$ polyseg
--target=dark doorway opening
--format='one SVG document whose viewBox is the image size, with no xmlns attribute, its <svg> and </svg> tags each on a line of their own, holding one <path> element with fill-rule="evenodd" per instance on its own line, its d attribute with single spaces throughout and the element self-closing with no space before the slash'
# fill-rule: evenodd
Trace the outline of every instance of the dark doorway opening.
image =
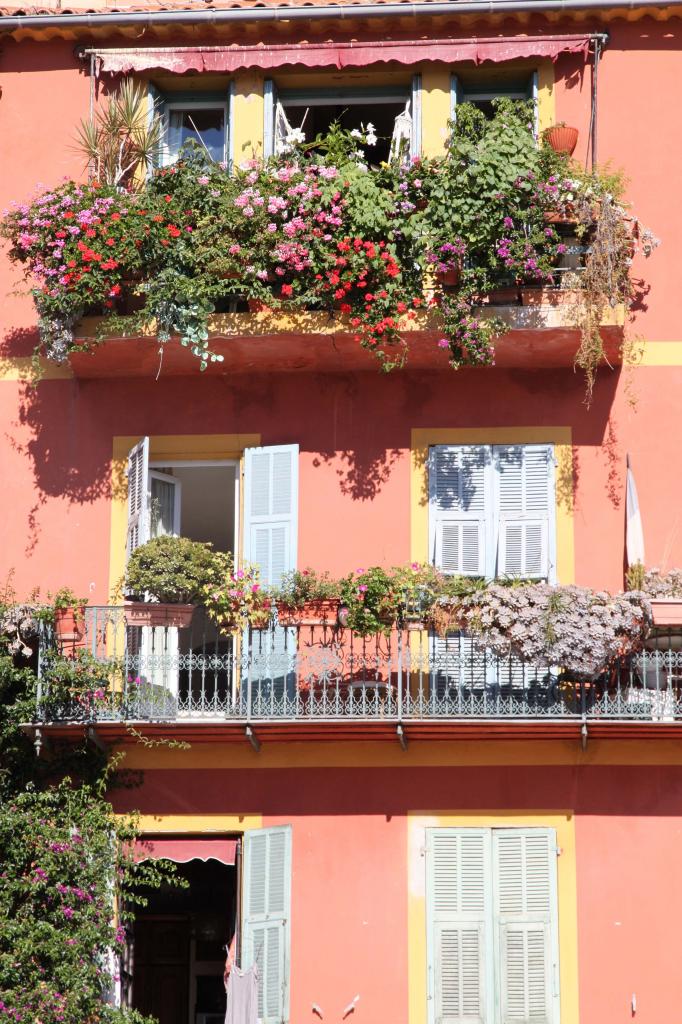
<svg viewBox="0 0 682 1024">
<path fill-rule="evenodd" d="M 177 873 L 189 883 L 187 888 L 166 887 L 148 894 L 148 905 L 138 912 L 133 928 L 132 945 L 132 1007 L 155 1018 L 161 1024 L 223 1024 L 226 1009 L 223 976 L 226 952 L 235 932 L 237 917 L 237 871 L 235 865 L 226 865 L 214 860 L 194 860 L 177 866 Z"/>
</svg>

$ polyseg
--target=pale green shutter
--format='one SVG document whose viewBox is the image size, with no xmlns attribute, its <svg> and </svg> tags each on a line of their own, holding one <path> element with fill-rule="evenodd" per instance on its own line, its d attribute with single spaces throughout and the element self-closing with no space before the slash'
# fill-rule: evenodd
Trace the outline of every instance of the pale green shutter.
<svg viewBox="0 0 682 1024">
<path fill-rule="evenodd" d="M 453 446 L 440 445 L 431 447 L 429 461 L 429 502 L 430 560 L 445 573 L 477 576 L 486 576 L 492 536 L 492 507 L 490 481 L 490 449 L 486 446 Z"/>
<path fill-rule="evenodd" d="M 490 841 L 488 831 L 483 829 L 427 829 L 427 938 L 430 1024 L 493 1024 L 490 984 L 491 964 L 490 904 Z"/>
<path fill-rule="evenodd" d="M 556 836 L 552 829 L 497 829 L 493 831 L 494 913 L 496 964 L 498 973 L 500 1024 L 558 1024 L 558 960 L 556 876 Z"/>
<path fill-rule="evenodd" d="M 531 579 L 553 579 L 555 538 L 554 460 L 552 447 L 547 445 L 519 445 L 515 446 L 497 446 L 492 450 L 496 476 L 497 510 L 498 516 L 497 575 Z"/>
<path fill-rule="evenodd" d="M 243 534 L 245 559 L 260 566 L 262 584 L 270 586 L 278 585 L 284 573 L 296 569 L 297 551 L 298 484 L 298 444 L 246 449 L 244 455 L 244 510 L 245 518 Z"/>
<path fill-rule="evenodd" d="M 132 448 L 128 455 L 127 468 L 128 491 L 127 540 L 127 557 L 129 558 L 133 551 L 148 540 L 149 525 L 148 492 L 149 460 L 149 438 L 145 437 Z"/>
<path fill-rule="evenodd" d="M 259 999 L 258 1016 L 262 1024 L 285 1024 L 289 1018 L 290 915 L 291 891 L 291 826 L 279 826 L 267 829 L 246 831 L 244 835 L 244 864 L 243 929 L 241 967 L 247 969 L 256 962 L 259 975 Z"/>
</svg>

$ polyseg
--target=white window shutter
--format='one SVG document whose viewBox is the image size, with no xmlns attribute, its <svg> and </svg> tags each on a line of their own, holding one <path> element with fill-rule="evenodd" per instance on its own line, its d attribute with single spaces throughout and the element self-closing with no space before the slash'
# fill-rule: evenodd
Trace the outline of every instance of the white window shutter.
<svg viewBox="0 0 682 1024">
<path fill-rule="evenodd" d="M 540 130 L 539 129 L 539 82 L 538 71 L 534 70 L 531 75 L 528 88 L 528 97 L 533 103 L 533 130 L 536 141 L 539 141 Z"/>
<path fill-rule="evenodd" d="M 278 586 L 284 573 L 296 569 L 297 555 L 298 484 L 298 444 L 246 449 L 244 453 L 244 559 L 259 565 L 263 585 Z"/>
<path fill-rule="evenodd" d="M 558 972 L 557 904 L 556 873 L 556 836 L 552 829 L 497 829 L 493 831 L 494 913 L 496 958 L 499 980 L 501 1024 L 559 1024 L 558 991 L 554 991 L 554 980 Z"/>
<path fill-rule="evenodd" d="M 274 81 L 270 79 L 266 79 L 263 84 L 264 108 L 263 153 L 263 157 L 266 159 L 273 156 L 275 152 L 275 111 L 277 99 L 277 91 Z"/>
<path fill-rule="evenodd" d="M 488 830 L 483 829 L 427 829 L 427 930 L 430 1024 L 493 1024 L 493 1000 L 488 979 L 491 966 L 490 903 L 490 843 Z"/>
<path fill-rule="evenodd" d="M 453 446 L 439 445 L 431 448 L 429 459 L 429 514 L 431 559 L 437 567 L 448 573 L 476 576 L 486 576 L 490 535 L 492 531 L 492 509 L 490 479 L 490 449 L 485 446 Z"/>
<path fill-rule="evenodd" d="M 285 1024 L 289 1018 L 290 907 L 291 899 L 291 826 L 279 826 L 271 828 L 246 831 L 244 835 L 244 864 L 243 929 L 241 967 L 247 969 L 256 962 L 258 969 L 259 1002 L 258 1015 L 261 1024 Z"/>
<path fill-rule="evenodd" d="M 450 119 L 452 122 L 456 122 L 457 116 L 457 105 L 462 102 L 462 92 L 458 77 L 453 74 L 450 79 Z"/>
<path fill-rule="evenodd" d="M 166 118 L 165 104 L 162 95 L 152 82 L 148 82 L 147 87 L 147 126 L 150 130 L 156 118 L 164 122 Z M 152 157 L 151 164 L 147 170 L 147 176 L 151 177 L 154 168 L 158 167 L 164 162 L 163 157 L 163 141 L 154 153 Z"/>
<path fill-rule="evenodd" d="M 127 468 L 128 490 L 127 553 L 128 559 L 136 548 L 145 543 L 149 536 L 148 484 L 149 468 L 149 438 L 145 437 L 132 448 L 128 456 Z"/>
<path fill-rule="evenodd" d="M 421 155 L 422 143 L 422 78 L 421 74 L 415 74 L 412 79 L 411 94 L 411 111 L 412 125 L 410 151 L 410 156 L 413 158 Z"/>
<path fill-rule="evenodd" d="M 226 142 L 225 157 L 227 164 L 228 172 L 233 175 L 235 166 L 234 141 L 234 130 L 233 132 L 236 84 L 234 79 L 229 82 L 228 91 L 227 120 L 226 129 Z"/>
<path fill-rule="evenodd" d="M 498 518 L 497 575 L 530 579 L 553 579 L 555 539 L 554 460 L 552 445 L 518 445 L 514 446 L 496 446 L 493 451 L 494 455 Z"/>
</svg>

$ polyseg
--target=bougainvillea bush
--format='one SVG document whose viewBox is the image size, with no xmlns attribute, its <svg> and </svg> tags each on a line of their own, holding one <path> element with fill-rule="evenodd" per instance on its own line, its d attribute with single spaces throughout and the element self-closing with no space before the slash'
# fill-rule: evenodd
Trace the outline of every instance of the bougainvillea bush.
<svg viewBox="0 0 682 1024">
<path fill-rule="evenodd" d="M 118 958 L 125 940 L 125 926 L 140 896 L 136 895 L 139 885 L 157 885 L 168 873 L 161 862 L 134 863 L 130 848 L 135 835 L 134 823 L 116 817 L 109 806 L 87 787 L 74 788 L 68 779 L 57 786 L 40 792 L 32 787 L 8 800 L 0 815 L 0 1020 L 20 1024 L 138 1024 L 147 1019 L 134 1011 L 114 1009 L 113 1001 L 118 978 Z"/>
<path fill-rule="evenodd" d="M 227 308 L 231 299 L 283 310 L 322 310 L 342 318 L 358 343 L 373 353 L 385 371 L 401 367 L 406 359 L 405 329 L 421 307 L 428 305 L 440 337 L 435 341 L 455 367 L 493 362 L 493 339 L 507 328 L 500 319 L 477 309 L 486 295 L 503 286 L 558 284 L 556 268 L 566 250 L 555 221 L 571 215 L 587 245 L 585 309 L 578 320 L 583 336 L 581 363 L 588 370 L 600 357 L 599 325 L 605 304 L 632 300 L 628 270 L 638 245 L 646 256 L 652 247 L 632 216 L 612 196 L 613 177 L 588 174 L 533 136 L 533 105 L 500 99 L 491 120 L 471 106 L 461 104 L 443 157 L 369 166 L 352 133 L 333 125 L 328 136 L 308 144 L 300 141 L 267 162 L 249 161 L 232 172 L 189 143 L 180 161 L 145 179 L 132 180 L 135 192 L 69 182 L 9 211 L 0 230 L 10 243 L 10 258 L 24 267 L 39 315 L 43 350 L 53 358 L 64 358 L 73 345 L 73 328 L 86 312 L 103 314 L 102 336 L 118 327 L 117 318 L 127 313 L 126 330 L 143 330 L 165 343 L 175 336 L 199 357 L 202 368 L 218 356 L 210 351 L 208 317 Z"/>
</svg>

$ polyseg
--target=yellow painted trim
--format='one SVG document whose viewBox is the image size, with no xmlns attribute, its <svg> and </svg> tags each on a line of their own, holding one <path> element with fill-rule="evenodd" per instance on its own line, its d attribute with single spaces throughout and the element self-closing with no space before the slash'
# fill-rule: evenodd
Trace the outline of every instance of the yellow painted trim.
<svg viewBox="0 0 682 1024">
<path fill-rule="evenodd" d="M 673 367 L 682 366 L 682 341 L 645 341 L 641 355 L 637 360 L 634 366 L 651 367 Z"/>
<path fill-rule="evenodd" d="M 33 375 L 33 361 L 31 357 L 6 357 L 0 359 L 0 381 L 29 381 Z M 69 363 L 57 364 L 49 360 L 40 359 L 40 380 L 61 380 L 74 378 Z"/>
<path fill-rule="evenodd" d="M 453 812 L 411 812 L 408 817 L 408 972 L 409 1024 L 427 1024 L 426 892 L 425 831 L 427 827 L 489 828 L 502 827 L 539 827 L 555 829 L 561 854 L 557 859 L 561 1024 L 578 1024 L 579 1016 L 578 981 L 578 934 L 575 832 L 573 814 L 566 811 L 542 811 L 484 812 L 460 814 Z"/>
<path fill-rule="evenodd" d="M 411 431 L 411 557 L 413 561 L 429 562 L 428 537 L 428 470 L 427 463 L 429 446 L 437 444 L 510 444 L 543 443 L 554 444 L 557 462 L 556 477 L 557 508 L 556 515 L 557 580 L 564 584 L 573 583 L 575 578 L 573 485 L 572 441 L 571 427 L 544 427 L 458 428 L 419 428 Z"/>
<path fill-rule="evenodd" d="M 538 99 L 537 103 L 538 113 L 538 124 L 540 133 L 556 123 L 556 117 L 554 87 L 554 65 L 550 60 L 540 62 L 537 69 L 538 79 Z"/>
<path fill-rule="evenodd" d="M 251 72 L 235 75 L 235 87 L 233 105 L 233 119 L 230 129 L 232 136 L 231 150 L 235 165 L 239 166 L 246 160 L 262 157 L 263 153 L 264 119 L 264 92 L 262 75 Z"/>
<path fill-rule="evenodd" d="M 451 69 L 436 65 L 432 65 L 422 68 L 422 132 L 421 147 L 422 155 L 426 157 L 435 157 L 443 153 L 448 132 L 448 125 L 451 115 L 451 97 L 450 93 Z"/>
<path fill-rule="evenodd" d="M 248 829 L 262 829 L 262 814 L 191 814 L 185 815 L 177 814 L 159 815 L 145 814 L 137 817 L 137 823 L 141 833 L 150 834 L 170 833 L 174 834 L 189 833 L 199 834 L 222 833 L 238 833 Z"/>
<path fill-rule="evenodd" d="M 195 742 L 189 750 L 177 750 L 166 747 L 147 749 L 138 744 L 126 745 L 124 768 L 131 770 L 226 770 L 231 771 L 254 770 L 307 769 L 386 768 L 399 769 L 476 767 L 613 766 L 682 766 L 682 744 L 676 739 L 592 739 L 583 752 L 576 722 L 575 737 L 558 740 L 468 739 L 437 741 L 410 739 L 407 751 L 402 750 L 395 739 L 387 743 L 371 739 L 364 741 L 327 741 L 265 742 L 257 754 L 243 739 L 238 742 Z"/>
<path fill-rule="evenodd" d="M 202 435 L 164 435 L 150 436 L 150 461 L 159 461 L 166 459 L 170 461 L 224 459 L 241 460 L 245 448 L 261 445 L 261 434 L 206 434 Z M 109 590 L 112 598 L 125 570 L 128 486 L 126 477 L 127 457 L 132 447 L 141 440 L 140 436 L 114 436 L 113 441 L 111 480 L 110 557 Z"/>
</svg>

